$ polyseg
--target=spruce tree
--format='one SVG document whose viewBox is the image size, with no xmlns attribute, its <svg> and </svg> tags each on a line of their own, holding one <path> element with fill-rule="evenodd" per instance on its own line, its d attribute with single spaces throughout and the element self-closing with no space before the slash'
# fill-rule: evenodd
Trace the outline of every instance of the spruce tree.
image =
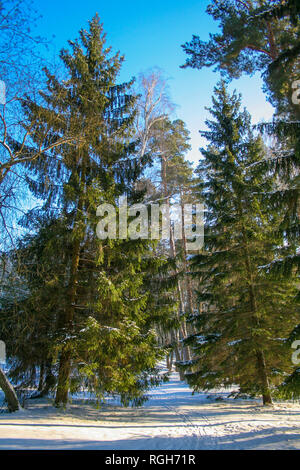
<svg viewBox="0 0 300 470">
<path fill-rule="evenodd" d="M 237 0 L 220 1 L 215 0 L 208 6 L 207 11 L 220 25 L 221 32 L 211 36 L 208 42 L 201 41 L 200 37 L 194 36 L 192 41 L 183 46 L 185 51 L 190 57 L 186 62 L 185 67 L 200 68 L 214 66 L 229 79 L 240 77 L 244 73 L 251 75 L 260 70 L 264 81 L 264 91 L 276 111 L 272 122 L 258 125 L 259 129 L 271 136 L 273 143 L 261 165 L 267 177 L 271 172 L 276 180 L 276 184 L 271 191 L 266 191 L 263 196 L 271 211 L 281 211 L 281 220 L 276 227 L 281 233 L 282 243 L 274 253 L 274 258 L 266 265 L 265 270 L 269 275 L 286 280 L 299 272 L 299 181 L 299 157 L 300 153 L 299 132 L 300 105 L 293 98 L 299 95 L 296 88 L 299 77 L 300 53 L 300 17 L 299 2 L 295 0 L 269 0 L 241 2 Z M 283 382 L 282 392 L 288 396 L 299 397 L 299 372 L 297 366 L 292 375 Z M 286 344 L 287 348 L 299 335 L 299 325 L 291 333 Z M 296 305 L 299 304 L 299 294 L 295 299 Z"/>
<path fill-rule="evenodd" d="M 174 226 L 170 227 L 169 241 L 165 248 L 169 251 L 169 255 L 173 261 L 173 275 L 176 280 L 177 286 L 177 295 L 178 307 L 176 327 L 171 331 L 170 340 L 174 350 L 177 362 L 183 357 L 189 358 L 189 349 L 182 346 L 181 340 L 187 337 L 186 316 L 188 308 L 187 306 L 183 280 L 187 266 L 186 258 L 187 254 L 185 251 L 186 245 L 186 241 L 184 229 L 183 195 L 184 189 L 189 185 L 188 181 L 192 178 L 192 171 L 191 164 L 185 160 L 185 153 L 190 149 L 189 138 L 189 133 L 184 122 L 179 119 L 172 121 L 168 118 L 164 118 L 155 123 L 152 127 L 152 135 L 150 139 L 150 147 L 153 155 L 157 157 L 160 190 L 162 203 L 167 204 L 171 214 L 174 204 L 177 204 L 177 210 L 174 216 L 174 225 L 182 225 L 182 229 L 180 235 L 180 242 L 175 239 L 174 230 Z M 192 296 L 191 289 L 188 289 L 189 302 Z M 180 375 L 183 380 L 183 376 L 180 370 Z"/>
<path fill-rule="evenodd" d="M 286 279 L 293 277 L 300 270 L 299 247 L 300 223 L 300 182 L 299 178 L 300 164 L 300 115 L 299 92 L 297 88 L 300 56 L 300 12 L 299 5 L 294 0 L 290 0 L 283 4 L 274 6 L 261 14 L 265 18 L 281 18 L 288 22 L 298 32 L 297 41 L 292 41 L 291 37 L 287 36 L 285 50 L 269 65 L 266 75 L 276 106 L 276 112 L 272 123 L 258 126 L 276 139 L 276 144 L 272 150 L 271 158 L 268 162 L 267 168 L 275 173 L 279 181 L 277 190 L 268 195 L 270 206 L 284 210 L 284 216 L 279 228 L 284 236 L 284 243 L 277 258 L 266 267 L 270 275 Z M 299 369 L 296 365 L 291 375 L 286 378 L 280 388 L 281 395 L 287 398 L 300 398 L 300 376 Z M 299 337 L 300 327 L 299 323 L 291 332 L 286 342 L 289 348 Z M 298 309 L 300 296 L 299 292 L 295 299 Z M 289 250 L 293 245 L 294 253 L 290 255 Z M 285 79 L 286 86 L 283 85 Z"/>
<path fill-rule="evenodd" d="M 116 207 L 120 196 L 128 196 L 128 204 L 142 201 L 143 193 L 134 189 L 135 183 L 142 173 L 145 159 L 138 157 L 132 137 L 134 133 L 134 99 L 130 94 L 131 83 L 117 85 L 117 78 L 123 59 L 119 54 L 111 57 L 110 48 L 106 48 L 103 30 L 97 15 L 90 23 L 89 31 L 81 30 L 79 40 L 69 42 L 71 51 L 63 50 L 60 55 L 66 70 L 67 80 L 61 81 L 47 70 L 48 92 L 41 94 L 45 104 L 41 106 L 27 100 L 24 106 L 28 114 L 39 125 L 35 127 L 34 143 L 40 146 L 44 126 L 51 127 L 48 139 L 71 132 L 75 141 L 54 149 L 28 166 L 34 177 L 27 180 L 35 195 L 46 200 L 42 211 L 32 211 L 24 222 L 29 226 L 39 217 L 41 222 L 34 235 L 26 238 L 21 248 L 24 253 L 25 269 L 24 276 L 29 280 L 30 294 L 24 303 L 35 304 L 33 315 L 38 312 L 37 300 L 44 299 L 40 314 L 34 317 L 32 331 L 41 333 L 36 339 L 41 343 L 47 333 L 50 337 L 43 345 L 42 362 L 52 361 L 58 370 L 55 404 L 61 406 L 67 403 L 69 391 L 84 381 L 101 398 L 105 392 L 120 394 L 124 404 L 143 401 L 144 392 L 151 384 L 158 381 L 157 361 L 164 354 L 158 346 L 151 315 L 154 311 L 169 313 L 173 308 L 170 300 L 159 306 L 148 288 L 148 272 L 159 273 L 166 259 L 155 259 L 155 242 L 141 239 L 98 240 L 95 231 L 97 225 L 96 208 L 102 203 L 110 203 Z M 25 264 L 32 264 L 32 253 L 36 253 L 28 277 Z M 157 283 L 158 293 L 166 290 Z M 42 316 L 43 329 L 38 326 Z"/>
<path fill-rule="evenodd" d="M 184 365 L 187 372 L 186 378 L 195 390 L 210 389 L 216 386 L 238 384 L 242 391 L 262 395 L 264 404 L 272 404 L 272 390 L 291 369 L 289 350 L 283 340 L 297 322 L 297 313 L 293 302 L 296 291 L 295 284 L 291 281 L 269 278 L 262 268 L 272 260 L 277 247 L 283 243 L 283 236 L 273 229 L 279 224 L 280 216 L 263 203 L 262 194 L 274 188 L 274 179 L 271 174 L 266 175 L 263 166 L 258 164 L 265 158 L 265 150 L 260 137 L 252 134 L 249 112 L 240 110 L 240 98 L 235 93 L 230 97 L 223 81 L 215 89 L 212 108 L 209 110 L 214 119 L 206 121 L 209 130 L 201 133 L 210 143 L 207 149 L 202 149 L 203 160 L 199 163 L 198 174 L 200 179 L 199 196 L 204 202 L 206 208 L 205 245 L 203 251 L 192 259 L 195 275 L 199 280 L 199 299 L 206 307 L 194 318 L 198 332 L 186 342 L 192 346 L 194 353 L 192 360 Z"/>
</svg>

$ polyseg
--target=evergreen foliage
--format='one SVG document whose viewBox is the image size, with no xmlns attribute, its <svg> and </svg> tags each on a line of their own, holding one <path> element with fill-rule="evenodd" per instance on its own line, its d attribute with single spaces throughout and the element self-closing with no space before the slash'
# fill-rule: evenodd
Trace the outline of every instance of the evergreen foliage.
<svg viewBox="0 0 300 470">
<path fill-rule="evenodd" d="M 47 70 L 48 92 L 42 94 L 44 106 L 28 100 L 24 104 L 25 110 L 34 123 L 38 121 L 33 138 L 35 146 L 39 146 L 44 138 L 44 127 L 50 128 L 47 139 L 51 140 L 68 133 L 74 136 L 73 142 L 60 146 L 27 165 L 33 177 L 27 179 L 34 195 L 45 200 L 42 211 L 32 210 L 22 222 L 34 232 L 23 240 L 18 253 L 22 258 L 20 273 L 28 287 L 28 293 L 16 308 L 23 328 L 26 322 L 29 334 L 14 348 L 16 359 L 13 375 L 19 376 L 27 370 L 48 364 L 57 378 L 55 406 L 66 405 L 69 391 L 85 383 L 102 399 L 106 392 L 120 394 L 122 403 L 140 403 L 144 397 L 144 392 L 151 384 L 160 381 L 156 367 L 158 359 L 163 358 L 163 351 L 158 347 L 154 319 L 163 318 L 167 322 L 174 308 L 167 295 L 165 303 L 160 304 L 148 288 L 149 272 L 153 275 L 152 284 L 157 276 L 156 292 L 162 294 L 168 287 L 160 282 L 159 272 L 168 260 L 156 257 L 155 242 L 146 240 L 99 240 L 96 236 L 96 208 L 102 203 L 117 205 L 120 196 L 127 195 L 129 204 L 142 201 L 143 192 L 134 190 L 135 183 L 142 174 L 146 161 L 137 157 L 132 137 L 135 112 L 134 99 L 130 94 L 131 83 L 117 85 L 117 78 L 123 59 L 119 54 L 112 56 L 106 45 L 102 27 L 97 16 L 90 23 L 89 31 L 81 30 L 79 40 L 70 42 L 71 52 L 64 50 L 60 54 L 68 75 L 68 80 L 60 81 Z"/>
<path fill-rule="evenodd" d="M 285 340 L 293 327 L 297 324 L 298 316 L 294 302 L 296 288 L 291 281 L 271 278 L 263 271 L 263 266 L 273 260 L 277 247 L 283 244 L 282 234 L 277 235 L 275 228 L 280 220 L 280 215 L 264 204 L 261 195 L 274 187 L 274 177 L 266 175 L 263 166 L 258 164 L 265 158 L 265 150 L 260 137 L 253 135 L 249 113 L 240 110 L 240 99 L 235 93 L 230 97 L 223 81 L 216 87 L 210 112 L 214 119 L 206 122 L 209 130 L 201 133 L 211 142 L 207 149 L 202 149 L 202 159 L 197 170 L 201 183 L 198 189 L 207 209 L 204 250 L 192 258 L 195 274 L 200 279 L 199 298 L 206 308 L 193 319 L 198 332 L 186 341 L 192 346 L 193 354 L 192 360 L 182 365 L 187 369 L 186 379 L 196 390 L 213 388 L 217 386 L 239 384 L 241 391 L 261 394 L 265 404 L 271 403 L 271 391 L 274 385 L 278 385 L 292 367 Z"/>
</svg>

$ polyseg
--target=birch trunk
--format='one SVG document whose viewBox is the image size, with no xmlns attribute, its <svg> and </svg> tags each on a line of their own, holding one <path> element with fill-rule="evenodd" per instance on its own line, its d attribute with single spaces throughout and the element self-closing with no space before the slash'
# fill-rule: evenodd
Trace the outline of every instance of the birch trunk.
<svg viewBox="0 0 300 470">
<path fill-rule="evenodd" d="M 18 411 L 21 407 L 15 391 L 13 387 L 7 378 L 5 373 L 4 372 L 0 366 L 0 387 L 3 391 L 7 402 L 9 411 L 12 412 Z"/>
</svg>

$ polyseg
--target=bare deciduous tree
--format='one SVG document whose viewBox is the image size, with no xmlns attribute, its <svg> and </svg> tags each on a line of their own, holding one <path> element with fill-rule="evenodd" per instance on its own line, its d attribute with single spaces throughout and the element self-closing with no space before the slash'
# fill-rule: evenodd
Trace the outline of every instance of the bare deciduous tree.
<svg viewBox="0 0 300 470">
<path fill-rule="evenodd" d="M 140 141 L 140 156 L 142 157 L 145 153 L 153 132 L 155 124 L 164 119 L 173 111 L 174 107 L 170 99 L 167 81 L 162 70 L 158 68 L 154 68 L 147 72 L 141 73 L 138 77 L 137 83 L 138 105 L 138 109 L 136 123 L 137 136 Z"/>
</svg>

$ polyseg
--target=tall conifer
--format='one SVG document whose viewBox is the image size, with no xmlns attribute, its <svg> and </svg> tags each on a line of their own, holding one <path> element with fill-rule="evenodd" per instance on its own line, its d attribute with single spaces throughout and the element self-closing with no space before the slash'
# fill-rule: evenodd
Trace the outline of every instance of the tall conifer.
<svg viewBox="0 0 300 470">
<path fill-rule="evenodd" d="M 210 112 L 214 119 L 206 122 L 209 130 L 201 133 L 211 142 L 207 149 L 202 149 L 203 159 L 199 162 L 198 173 L 201 181 L 199 197 L 204 200 L 207 212 L 204 249 L 199 255 L 195 255 L 192 262 L 199 281 L 199 299 L 206 307 L 194 320 L 199 332 L 188 340 L 194 351 L 194 358 L 184 366 L 188 369 L 187 380 L 196 390 L 213 388 L 218 385 L 238 384 L 242 390 L 263 395 L 263 404 L 270 404 L 272 400 L 271 394 L 273 385 L 278 384 L 291 368 L 289 352 L 283 340 L 298 320 L 293 302 L 296 290 L 292 282 L 268 278 L 262 267 L 272 260 L 277 247 L 283 243 L 282 236 L 274 233 L 281 216 L 263 204 L 261 194 L 274 188 L 274 180 L 271 175 L 267 176 L 259 162 L 265 158 L 265 150 L 260 137 L 252 134 L 249 113 L 240 110 L 240 99 L 235 93 L 230 97 L 223 81 L 216 87 Z"/>
</svg>

